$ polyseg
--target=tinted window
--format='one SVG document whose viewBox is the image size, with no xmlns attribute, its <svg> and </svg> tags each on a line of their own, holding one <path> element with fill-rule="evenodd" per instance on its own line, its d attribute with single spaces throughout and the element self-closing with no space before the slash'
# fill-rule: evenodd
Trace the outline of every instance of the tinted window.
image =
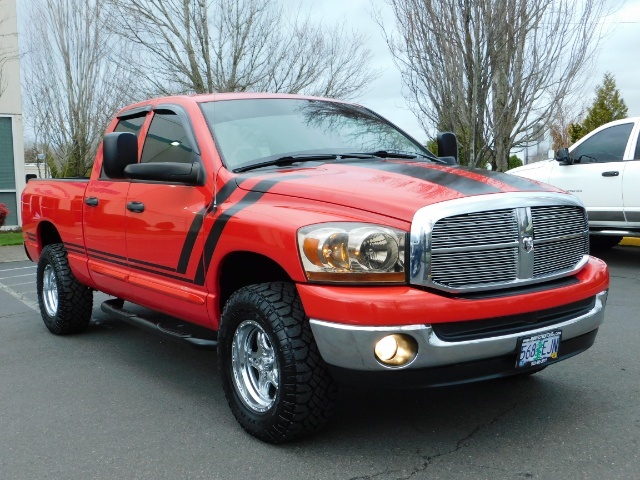
<svg viewBox="0 0 640 480">
<path fill-rule="evenodd" d="M 129 132 L 134 134 L 137 136 L 144 123 L 146 119 L 146 113 L 141 116 L 123 119 L 120 119 L 115 128 L 113 132 Z M 102 167 L 100 177 L 102 179 L 106 179 L 110 178 L 104 173 L 104 167 Z"/>
<path fill-rule="evenodd" d="M 114 132 L 128 132 L 133 133 L 137 135 L 141 128 L 146 118 L 146 115 L 143 116 L 123 119 L 119 121 L 114 130 Z"/>
<path fill-rule="evenodd" d="M 335 154 L 355 152 L 397 151 L 425 155 L 430 155 L 426 149 L 408 137 L 388 122 L 364 108 L 355 105 L 326 101 L 287 99 L 248 99 L 211 102 L 201 104 L 202 110 L 214 134 L 217 146 L 225 161 L 226 166 L 231 169 L 283 156 L 301 154 Z"/>
<path fill-rule="evenodd" d="M 601 162 L 614 162 L 623 160 L 624 154 L 633 125 L 633 122 L 620 125 L 612 126 L 594 135 L 571 152 L 571 156 L 577 159 L 583 156 L 580 163 Z"/>
<path fill-rule="evenodd" d="M 634 159 L 639 160 L 640 160 L 640 131 L 637 140 L 635 150 Z"/>
<path fill-rule="evenodd" d="M 192 163 L 192 158 L 191 156 L 192 148 L 186 134 L 184 127 L 175 113 L 169 112 L 164 112 L 160 113 L 156 112 L 149 128 L 144 145 L 141 159 L 141 163 L 156 162 L 169 162 Z"/>
</svg>

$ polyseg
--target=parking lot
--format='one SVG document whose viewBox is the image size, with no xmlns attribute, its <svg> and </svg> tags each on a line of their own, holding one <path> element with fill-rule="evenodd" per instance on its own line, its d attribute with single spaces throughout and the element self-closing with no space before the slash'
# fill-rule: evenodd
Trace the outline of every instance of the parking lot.
<svg viewBox="0 0 640 480">
<path fill-rule="evenodd" d="M 602 255 L 611 268 L 611 286 L 605 322 L 592 349 L 529 378 L 417 391 L 367 391 L 344 388 L 340 392 L 339 409 L 327 430 L 305 441 L 281 446 L 265 445 L 241 431 L 227 407 L 218 375 L 215 353 L 199 351 L 167 341 L 110 318 L 100 311 L 99 303 L 108 297 L 96 293 L 93 321 L 86 333 L 61 338 L 48 333 L 37 311 L 34 264 L 25 260 L 0 264 L 0 479 L 78 479 L 101 478 L 146 479 L 397 479 L 438 478 L 485 479 L 555 478 L 570 479 L 638 479 L 640 468 L 640 248 L 618 247 Z"/>
</svg>

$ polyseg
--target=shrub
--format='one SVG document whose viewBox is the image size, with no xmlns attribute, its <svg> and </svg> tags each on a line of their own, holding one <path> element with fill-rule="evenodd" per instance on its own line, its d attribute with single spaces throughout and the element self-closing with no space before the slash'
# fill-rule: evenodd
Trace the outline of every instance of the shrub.
<svg viewBox="0 0 640 480">
<path fill-rule="evenodd" d="M 518 167 L 523 165 L 522 160 L 521 162 L 520 158 L 515 155 L 511 155 L 508 160 L 508 169 L 510 169 Z"/>
<path fill-rule="evenodd" d="M 10 212 L 10 211 L 5 204 L 0 204 L 0 226 L 1 228 L 4 224 L 6 219 Z"/>
</svg>

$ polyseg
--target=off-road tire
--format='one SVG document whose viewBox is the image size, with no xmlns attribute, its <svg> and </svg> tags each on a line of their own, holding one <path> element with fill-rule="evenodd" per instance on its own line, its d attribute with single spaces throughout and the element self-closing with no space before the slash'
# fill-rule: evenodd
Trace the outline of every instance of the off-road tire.
<svg viewBox="0 0 640 480">
<path fill-rule="evenodd" d="M 589 239 L 590 241 L 590 250 L 595 252 L 608 250 L 618 245 L 623 237 L 621 236 L 590 235 Z"/>
<path fill-rule="evenodd" d="M 225 305 L 219 330 L 218 359 L 225 395 L 233 414 L 245 431 L 263 441 L 270 443 L 281 443 L 301 438 L 316 432 L 325 426 L 334 410 L 337 389 L 319 352 L 295 286 L 284 281 L 247 286 L 234 293 Z M 250 323 L 266 335 L 273 349 L 279 370 L 279 383 L 271 405 L 263 413 L 249 407 L 242 398 L 234 379 L 233 352 L 232 344 L 238 327 Z"/>
<path fill-rule="evenodd" d="M 93 305 L 93 297 L 92 290 L 79 282 L 72 273 L 68 260 L 66 250 L 62 244 L 50 244 L 43 249 L 38 262 L 37 271 L 37 287 L 38 301 L 42 318 L 49 331 L 57 335 L 63 335 L 81 332 L 86 329 L 90 321 Z M 46 270 L 50 276 L 53 272 L 54 277 L 49 277 L 57 287 L 57 307 L 54 312 L 49 313 L 45 305 L 45 298 L 46 292 L 43 292 L 43 287 L 45 272 Z M 52 309 L 50 299 L 48 309 Z"/>
</svg>

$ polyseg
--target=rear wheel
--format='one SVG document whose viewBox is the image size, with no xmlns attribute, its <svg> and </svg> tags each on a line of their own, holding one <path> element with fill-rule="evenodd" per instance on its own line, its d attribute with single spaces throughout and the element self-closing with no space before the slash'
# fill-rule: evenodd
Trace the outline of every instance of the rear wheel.
<svg viewBox="0 0 640 480">
<path fill-rule="evenodd" d="M 326 424 L 334 410 L 336 388 L 319 353 L 294 285 L 282 282 L 246 286 L 231 296 L 225 307 L 219 332 L 218 358 L 226 398 L 235 417 L 242 427 L 253 436 L 270 443 L 281 443 L 306 436 L 319 430 Z"/>
<path fill-rule="evenodd" d="M 91 289 L 79 283 L 73 274 L 69 265 L 66 250 L 62 244 L 53 244 L 45 247 L 42 252 L 37 266 L 37 289 L 39 306 L 45 326 L 54 334 L 62 335 L 80 332 L 86 328 L 90 321 L 93 304 L 93 297 Z"/>
<path fill-rule="evenodd" d="M 590 249 L 594 251 L 601 251 L 610 249 L 614 247 L 619 244 L 623 237 L 621 236 L 590 235 Z"/>
</svg>

